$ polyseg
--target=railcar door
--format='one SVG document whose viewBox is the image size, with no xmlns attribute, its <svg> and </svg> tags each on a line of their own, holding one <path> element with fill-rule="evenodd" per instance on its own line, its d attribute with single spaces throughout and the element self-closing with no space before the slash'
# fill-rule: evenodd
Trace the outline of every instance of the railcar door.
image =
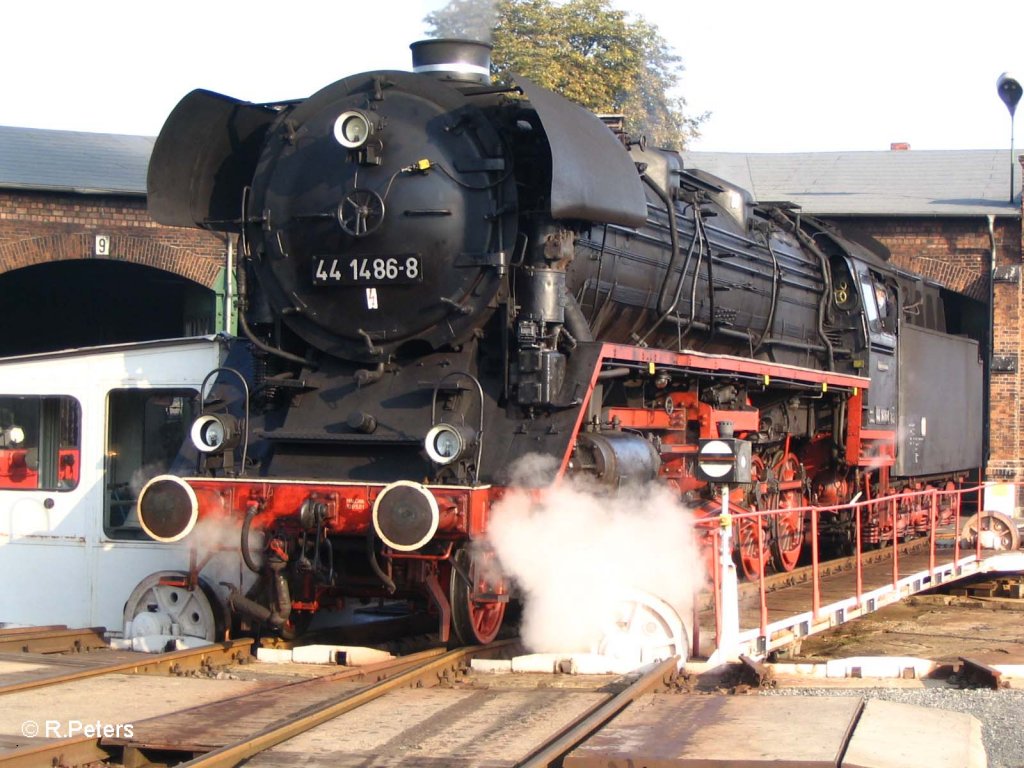
<svg viewBox="0 0 1024 768">
<path fill-rule="evenodd" d="M 0 578 L 8 591 L 0 607 L 0 623 L 25 624 L 48 623 L 57 602 L 65 618 L 60 623 L 83 626 L 88 623 L 88 600 L 67 600 L 67 596 L 80 594 L 87 577 L 89 523 L 78 511 L 89 506 L 96 492 L 94 472 L 83 464 L 83 393 L 57 389 L 43 390 L 46 394 L 27 394 L 16 386 L 0 393 L 0 546 Z"/>
</svg>

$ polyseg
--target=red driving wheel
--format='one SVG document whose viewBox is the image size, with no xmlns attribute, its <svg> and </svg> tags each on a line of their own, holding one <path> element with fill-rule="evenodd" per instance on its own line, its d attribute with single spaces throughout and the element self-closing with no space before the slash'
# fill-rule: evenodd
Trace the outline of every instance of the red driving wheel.
<svg viewBox="0 0 1024 768">
<path fill-rule="evenodd" d="M 735 558 L 745 577 L 749 580 L 757 579 L 764 572 L 769 556 L 769 534 L 766 519 L 762 517 L 744 517 L 736 520 L 734 527 L 735 544 L 734 544 Z M 755 489 L 765 476 L 765 463 L 759 455 L 752 456 L 751 476 Z M 741 506 L 734 510 L 738 513 L 746 511 Z M 758 528 L 760 528 L 760 547 L 758 537 Z M 752 505 L 753 510 L 757 509 L 756 505 Z"/>
<path fill-rule="evenodd" d="M 451 621 L 455 636 L 461 645 L 487 644 L 494 640 L 501 627 L 509 597 L 507 583 L 501 574 L 495 555 L 488 550 L 472 551 L 467 547 L 461 547 L 452 558 L 449 596 L 452 614 Z"/>
<path fill-rule="evenodd" d="M 772 517 L 770 522 L 772 563 L 776 571 L 789 572 L 795 569 L 801 554 L 804 536 L 804 512 L 798 509 L 807 505 L 801 487 L 781 490 L 774 505 L 780 512 Z M 780 483 L 787 484 L 798 482 L 802 479 L 802 468 L 797 456 L 788 452 L 776 466 L 775 471 Z"/>
</svg>

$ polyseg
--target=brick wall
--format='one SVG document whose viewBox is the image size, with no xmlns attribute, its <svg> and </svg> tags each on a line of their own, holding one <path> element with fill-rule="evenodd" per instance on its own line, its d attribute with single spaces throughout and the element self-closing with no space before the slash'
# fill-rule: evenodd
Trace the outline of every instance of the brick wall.
<svg viewBox="0 0 1024 768">
<path fill-rule="evenodd" d="M 15 190 L 0 190 L 0 273 L 48 261 L 89 258 L 109 258 L 163 269 L 209 288 L 213 287 L 224 258 L 224 241 L 212 234 L 192 229 L 163 227 L 148 216 L 144 197 L 66 194 Z M 95 253 L 95 235 L 109 235 L 110 248 L 106 256 Z"/>
<path fill-rule="evenodd" d="M 956 292 L 988 303 L 988 276 L 991 247 L 987 221 L 984 216 L 971 217 L 859 218 L 855 220 L 835 219 L 844 228 L 853 223 L 858 230 L 869 233 L 890 251 L 890 260 L 894 265 L 925 276 Z M 1019 264 L 1020 248 L 1020 221 L 997 217 L 995 227 L 998 254 L 1007 257 L 1015 255 Z"/>
<path fill-rule="evenodd" d="M 1002 281 L 998 279 L 993 283 L 994 311 L 994 355 L 1008 362 L 1016 361 L 1016 370 L 1004 371 L 994 370 L 990 377 L 991 399 L 990 417 L 992 426 L 990 443 L 991 454 L 987 472 L 988 479 L 1024 481 L 1024 415 L 1021 410 L 1024 390 L 1024 353 L 1024 314 L 1022 305 L 1024 285 L 1020 272 L 1024 243 L 1018 218 L 1014 227 L 1008 227 L 1002 232 L 997 228 L 997 252 L 996 267 L 1017 267 L 1015 273 L 1005 274 Z"/>
</svg>

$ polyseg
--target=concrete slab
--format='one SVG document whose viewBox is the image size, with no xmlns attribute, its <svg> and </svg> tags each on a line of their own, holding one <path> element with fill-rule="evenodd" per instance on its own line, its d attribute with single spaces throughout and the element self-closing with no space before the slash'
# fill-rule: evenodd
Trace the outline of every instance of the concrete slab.
<svg viewBox="0 0 1024 768">
<path fill-rule="evenodd" d="M 622 659 L 605 654 L 565 652 L 561 653 L 539 653 L 517 656 L 511 660 L 511 671 L 517 673 L 530 673 L 584 675 L 622 675 L 634 672 L 642 665 L 637 660 Z"/>
<path fill-rule="evenodd" d="M 513 667 L 511 659 L 491 659 L 473 658 L 470 662 L 470 668 L 475 672 L 495 674 L 506 674 L 512 672 Z"/>
<path fill-rule="evenodd" d="M 292 649 L 258 647 L 256 653 L 257 661 L 267 663 L 292 663 Z"/>
<path fill-rule="evenodd" d="M 566 658 L 566 654 L 548 653 L 538 653 L 532 654 L 517 656 L 512 659 L 512 671 L 518 673 L 555 673 L 558 663 Z"/>
<path fill-rule="evenodd" d="M 986 768 L 987 760 L 982 740 L 981 723 L 974 717 L 967 714 L 878 700 L 868 700 L 865 706 L 840 768 L 968 768 Z"/>
<path fill-rule="evenodd" d="M 564 762 L 565 768 L 588 768 L 612 765 L 642 765 L 648 768 L 692 767 L 709 768 L 752 768 L 759 766 L 814 768 L 833 768 L 837 766 L 863 704 L 861 698 L 677 696 L 653 695 L 639 700 L 600 732 L 568 755 Z"/>
<path fill-rule="evenodd" d="M 831 660 L 826 663 L 826 676 L 830 678 L 852 677 L 857 678 L 924 678 L 932 674 L 939 666 L 936 662 L 915 657 L 899 656 L 860 656 Z"/>
<path fill-rule="evenodd" d="M 294 647 L 291 652 L 291 661 L 296 663 L 315 664 L 339 664 L 347 666 L 363 666 L 392 659 L 393 655 L 387 652 L 371 648 L 359 646 L 315 644 Z"/>
<path fill-rule="evenodd" d="M 296 663 L 321 664 L 337 664 L 337 647 L 323 644 L 308 645 L 295 647 L 292 650 L 292 661 Z"/>
</svg>

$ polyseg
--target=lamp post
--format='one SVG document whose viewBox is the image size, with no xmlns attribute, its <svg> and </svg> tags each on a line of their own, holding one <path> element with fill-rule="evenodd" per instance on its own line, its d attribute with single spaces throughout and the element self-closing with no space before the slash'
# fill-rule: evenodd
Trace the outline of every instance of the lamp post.
<svg viewBox="0 0 1024 768">
<path fill-rule="evenodd" d="M 1003 72 L 997 80 L 997 90 L 1000 98 L 1008 108 L 1011 119 L 1010 156 L 1010 195 L 1009 202 L 1013 202 L 1015 196 L 1014 181 L 1014 118 L 1016 107 L 1022 96 L 1023 89 L 1020 82 L 1008 72 Z"/>
</svg>

